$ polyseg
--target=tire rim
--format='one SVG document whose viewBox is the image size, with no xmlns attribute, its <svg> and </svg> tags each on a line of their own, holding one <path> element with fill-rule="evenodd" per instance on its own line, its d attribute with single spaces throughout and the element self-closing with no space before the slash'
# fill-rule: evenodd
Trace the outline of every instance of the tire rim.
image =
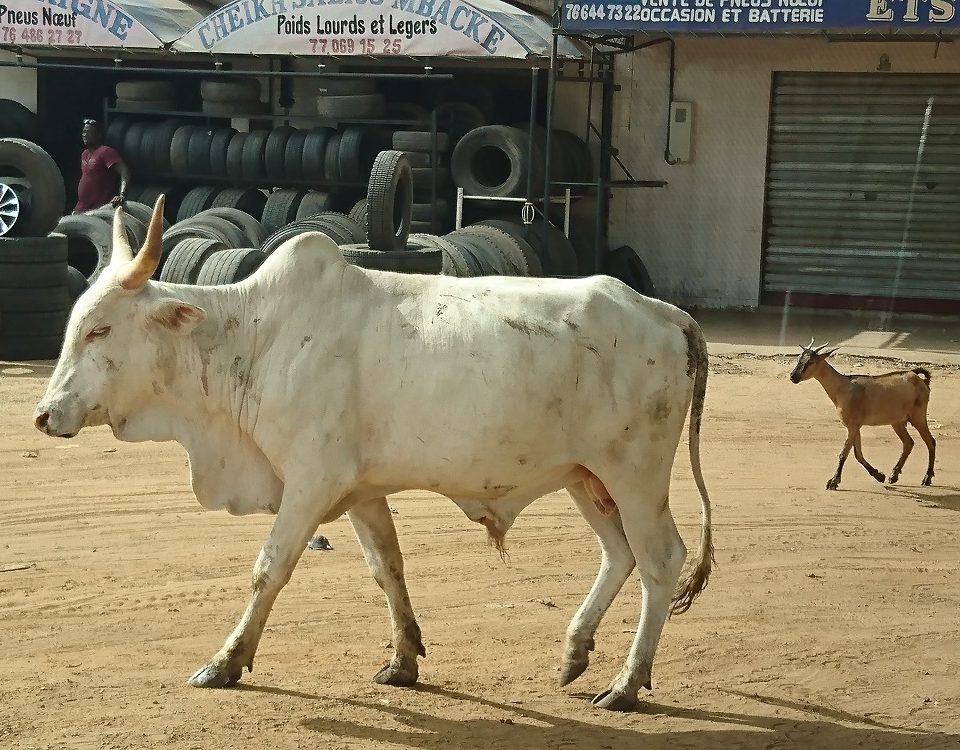
<svg viewBox="0 0 960 750">
<path fill-rule="evenodd" d="M 12 228 L 15 224 L 20 214 L 20 201 L 15 191 L 8 185 L 4 183 L 0 183 L 0 236 L 6 235 Z"/>
</svg>

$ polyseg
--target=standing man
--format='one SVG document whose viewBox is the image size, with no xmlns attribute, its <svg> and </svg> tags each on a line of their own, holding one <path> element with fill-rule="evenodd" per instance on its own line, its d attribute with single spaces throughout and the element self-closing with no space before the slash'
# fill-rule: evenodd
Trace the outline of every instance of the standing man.
<svg viewBox="0 0 960 750">
<path fill-rule="evenodd" d="M 73 213 L 80 213 L 92 210 L 110 203 L 115 207 L 123 204 L 130 175 L 128 167 L 115 149 L 103 143 L 103 133 L 100 123 L 94 119 L 85 119 L 83 123 L 81 137 L 85 148 L 81 155 L 81 175 L 77 189 L 77 203 Z M 119 191 L 115 188 L 119 177 Z"/>
</svg>

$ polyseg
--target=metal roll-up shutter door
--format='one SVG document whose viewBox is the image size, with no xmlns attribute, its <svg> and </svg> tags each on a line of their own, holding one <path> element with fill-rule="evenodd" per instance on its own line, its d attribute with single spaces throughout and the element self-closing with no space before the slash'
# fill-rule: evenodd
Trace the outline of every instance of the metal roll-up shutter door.
<svg viewBox="0 0 960 750">
<path fill-rule="evenodd" d="M 825 74 L 783 73 L 776 75 L 772 107 L 767 188 L 763 278 L 764 301 L 777 303 L 789 292 L 794 299 L 844 306 L 870 304 L 869 300 L 897 300 L 902 309 L 910 309 L 909 301 L 960 300 L 960 75 Z"/>
</svg>

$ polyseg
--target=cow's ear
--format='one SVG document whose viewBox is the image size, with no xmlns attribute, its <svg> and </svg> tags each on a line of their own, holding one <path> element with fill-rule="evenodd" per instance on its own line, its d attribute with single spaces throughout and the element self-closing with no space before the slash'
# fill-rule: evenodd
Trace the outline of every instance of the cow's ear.
<svg viewBox="0 0 960 750">
<path fill-rule="evenodd" d="M 163 299 L 153 304 L 149 316 L 149 320 L 177 335 L 186 335 L 193 331 L 205 318 L 206 314 L 203 309 L 182 301 L 174 299 Z"/>
</svg>

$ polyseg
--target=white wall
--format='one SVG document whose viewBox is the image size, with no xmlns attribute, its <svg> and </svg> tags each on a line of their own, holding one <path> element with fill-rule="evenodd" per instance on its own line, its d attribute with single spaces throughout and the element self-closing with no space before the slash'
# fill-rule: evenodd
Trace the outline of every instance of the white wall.
<svg viewBox="0 0 960 750">
<path fill-rule="evenodd" d="M 694 103 L 692 163 L 670 166 L 664 162 L 668 89 L 669 45 L 660 45 L 617 59 L 616 78 L 623 88 L 615 97 L 614 144 L 636 179 L 665 179 L 670 185 L 660 189 L 622 188 L 613 191 L 610 222 L 611 246 L 630 244 L 642 255 L 660 295 L 677 304 L 702 307 L 752 307 L 758 305 L 767 138 L 771 84 L 774 71 L 876 72 L 882 54 L 890 58 L 890 72 L 960 73 L 960 44 L 942 44 L 934 58 L 935 44 L 928 42 L 829 42 L 824 39 L 706 39 L 682 38 L 677 40 L 674 99 Z"/>
<path fill-rule="evenodd" d="M 31 111 L 37 113 L 37 70 L 33 68 L 19 68 L 1 67 L 0 72 L 0 98 L 14 100 L 24 105 Z M 0 51 L 0 62 L 16 62 L 16 54 Z M 36 62 L 34 58 L 24 56 L 22 61 L 31 63 Z"/>
</svg>

